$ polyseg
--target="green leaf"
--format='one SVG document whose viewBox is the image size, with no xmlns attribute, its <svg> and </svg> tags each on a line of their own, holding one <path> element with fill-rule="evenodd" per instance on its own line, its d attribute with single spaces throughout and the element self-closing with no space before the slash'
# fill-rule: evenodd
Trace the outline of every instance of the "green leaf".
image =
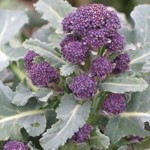
<svg viewBox="0 0 150 150">
<path fill-rule="evenodd" d="M 43 102 L 47 102 L 50 97 L 53 96 L 53 91 L 48 88 L 41 88 L 37 90 L 34 94 L 34 96 L 38 98 L 39 101 Z"/>
<path fill-rule="evenodd" d="M 23 47 L 27 49 L 30 49 L 34 51 L 38 54 L 45 58 L 48 62 L 50 62 L 52 66 L 57 67 L 59 67 L 65 64 L 67 64 L 65 63 L 67 62 L 62 59 L 61 58 L 60 54 L 55 50 L 53 49 L 51 45 L 44 42 L 42 42 L 36 39 L 28 39 L 30 40 L 26 40 L 23 44 Z"/>
<path fill-rule="evenodd" d="M 49 21 L 53 27 L 57 27 L 59 22 L 63 17 L 68 16 L 66 15 L 74 10 L 74 8 L 65 0 L 40 0 L 34 5 L 36 10 L 41 13 L 43 14 L 42 18 Z"/>
<path fill-rule="evenodd" d="M 90 146 L 97 149 L 108 149 L 108 148 L 110 144 L 110 142 L 109 137 L 106 136 L 100 132 L 98 128 L 96 128 L 96 130 L 92 135 L 91 133 L 90 142 Z"/>
<path fill-rule="evenodd" d="M 24 58 L 24 57 L 27 52 L 27 50 L 21 47 L 19 48 L 12 48 L 7 46 L 6 45 L 2 51 L 8 58 L 10 61 L 18 61 L 20 59 Z"/>
<path fill-rule="evenodd" d="M 143 79 L 141 78 L 125 77 L 114 77 L 116 78 L 107 79 L 109 80 L 105 81 L 99 85 L 100 89 L 104 91 L 108 91 L 114 93 L 122 93 L 129 92 L 144 91 L 148 86 L 147 82 Z"/>
<path fill-rule="evenodd" d="M 118 148 L 118 150 L 128 150 L 128 146 L 120 146 L 122 147 Z"/>
<path fill-rule="evenodd" d="M 69 76 L 75 71 L 78 69 L 78 66 L 74 64 L 69 63 L 65 65 L 63 65 L 60 69 L 60 74 L 65 77 Z"/>
<path fill-rule="evenodd" d="M 12 103 L 18 106 L 24 106 L 28 101 L 32 96 L 33 98 L 33 93 L 22 83 L 20 83 L 18 87 L 17 86 L 16 91 L 13 98 Z"/>
<path fill-rule="evenodd" d="M 8 139 L 11 135 L 14 127 L 16 127 L 17 124 L 18 126 L 19 124 L 20 128 L 24 127 L 30 136 L 38 136 L 45 130 L 46 124 L 46 119 L 44 115 L 44 110 L 38 110 L 38 103 L 34 100 L 31 101 L 27 103 L 28 104 L 24 107 L 17 107 L 11 103 L 12 100 L 14 95 L 13 91 L 8 87 L 2 84 L 2 82 L 0 82 L 0 140 L 4 140 Z M 12 130 L 8 130 L 8 128 L 10 129 Z"/>
<path fill-rule="evenodd" d="M 52 28 L 51 27 L 51 32 L 49 38 L 49 40 L 53 48 L 59 48 L 60 50 L 60 44 L 64 37 L 64 34 L 60 34 L 56 33 L 56 29 Z"/>
<path fill-rule="evenodd" d="M 9 59 L 8 58 L 4 53 L 0 51 L 0 72 L 3 71 L 7 66 L 8 68 L 9 63 Z"/>
<path fill-rule="evenodd" d="M 33 33 L 32 36 L 33 39 L 37 39 L 43 42 L 50 43 L 49 39 L 48 39 L 50 35 L 51 31 L 51 29 L 50 24 L 47 24 L 43 26 Z"/>
<path fill-rule="evenodd" d="M 129 53 L 131 60 L 130 64 L 132 68 L 133 65 L 135 65 L 139 64 L 144 63 L 148 60 L 149 60 L 150 56 L 150 50 L 149 52 L 150 47 L 150 43 L 147 44 L 142 48 L 135 51 L 130 51 Z"/>
<path fill-rule="evenodd" d="M 131 101 L 127 104 L 127 108 L 125 112 L 122 113 L 118 116 L 112 117 L 106 127 L 106 135 L 108 135 L 113 143 L 114 143 L 118 142 L 121 138 L 130 135 L 136 135 L 141 137 L 150 136 L 150 132 L 147 131 L 146 132 L 144 123 L 146 122 L 150 123 L 150 110 L 149 112 L 150 104 L 150 86 L 147 90 L 141 93 L 141 92 L 134 93 L 131 98 Z"/>
<path fill-rule="evenodd" d="M 56 111 L 57 113 L 57 117 L 59 120 L 57 123 L 52 126 L 52 128 L 47 130 L 46 133 L 43 134 L 43 136 L 40 141 L 41 145 L 44 148 L 42 149 L 48 150 L 55 149 L 62 145 L 64 145 L 67 140 L 68 139 L 72 137 L 74 133 L 78 131 L 79 128 L 83 126 L 88 118 L 89 115 L 91 102 L 89 101 L 84 102 L 82 105 L 78 103 L 73 94 L 66 94 L 62 97 L 60 106 L 58 107 Z"/>
<path fill-rule="evenodd" d="M 24 24 L 28 22 L 28 19 L 26 15 L 23 11 L 19 11 L 5 10 L 1 9 L 0 12 L 0 21 L 1 19 L 0 28 L 0 47 L 9 41 L 23 26 Z"/>
<path fill-rule="evenodd" d="M 137 43 L 141 43 L 141 45 L 145 45 L 146 43 L 150 42 L 150 35 L 149 37 L 150 32 L 149 27 L 150 29 L 150 6 L 145 4 L 146 5 L 139 5 L 135 7 L 131 14 L 131 16 L 134 21 L 135 24 L 134 33 L 132 34 L 136 34 L 134 36 L 134 40 L 135 38 Z"/>
</svg>

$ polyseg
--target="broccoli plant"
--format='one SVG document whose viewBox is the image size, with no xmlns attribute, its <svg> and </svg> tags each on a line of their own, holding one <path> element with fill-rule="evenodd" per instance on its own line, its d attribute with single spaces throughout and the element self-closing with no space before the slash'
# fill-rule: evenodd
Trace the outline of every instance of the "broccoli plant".
<svg viewBox="0 0 150 150">
<path fill-rule="evenodd" d="M 66 0 L 40 0 L 34 4 L 36 11 L 40 13 L 42 19 L 47 21 L 45 25 L 33 32 L 32 37 L 22 42 L 20 29 L 30 21 L 25 11 L 8 10 L 0 9 L 0 16 L 1 20 L 0 27 L 0 80 L 0 149 L 7 150 L 108 150 L 142 150 L 150 148 L 150 128 L 149 124 L 150 120 L 150 92 L 149 83 L 150 61 L 150 40 L 149 36 L 150 28 L 150 5 L 139 5 L 131 12 L 132 24 L 126 19 L 124 14 L 118 12 L 113 8 L 107 7 L 101 4 L 91 4 L 82 6 L 78 8 L 74 8 Z"/>
</svg>

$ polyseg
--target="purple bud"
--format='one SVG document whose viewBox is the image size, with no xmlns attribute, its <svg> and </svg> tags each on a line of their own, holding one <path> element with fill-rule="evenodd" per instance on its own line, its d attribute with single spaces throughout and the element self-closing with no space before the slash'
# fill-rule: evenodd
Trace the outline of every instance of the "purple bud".
<svg viewBox="0 0 150 150">
<path fill-rule="evenodd" d="M 87 34 L 84 39 L 84 42 L 88 44 L 92 49 L 96 50 L 103 47 L 107 42 L 108 38 L 106 36 L 107 33 L 106 30 L 102 29 L 97 29 L 99 30 L 90 30 Z"/>
<path fill-rule="evenodd" d="M 48 85 L 49 83 L 58 81 L 58 75 L 56 71 L 49 63 L 45 62 L 42 62 L 38 64 L 34 64 L 31 69 L 28 73 L 29 73 L 29 76 L 32 81 L 34 85 L 41 87 L 49 86 Z"/>
<path fill-rule="evenodd" d="M 131 136 L 127 136 L 126 139 L 132 143 L 138 143 L 142 142 L 142 141 L 144 138 L 137 136 L 129 135 Z"/>
<path fill-rule="evenodd" d="M 77 42 L 70 42 L 63 47 L 62 50 L 63 57 L 67 60 L 72 63 L 79 63 L 84 62 L 86 58 L 87 52 L 88 49 L 86 45 L 85 45 L 81 42 L 75 41 Z"/>
<path fill-rule="evenodd" d="M 76 77 L 74 77 L 69 85 L 69 87 L 76 96 L 80 99 L 84 99 L 93 97 L 96 92 L 96 84 L 89 76 L 82 74 Z"/>
<path fill-rule="evenodd" d="M 33 61 L 36 56 L 38 56 L 38 54 L 37 54 L 33 51 L 28 51 L 28 52 L 25 57 L 24 60 L 26 69 L 29 70 L 30 70 L 33 64 Z"/>
<path fill-rule="evenodd" d="M 60 44 L 61 48 L 62 48 L 66 45 L 71 42 L 79 41 L 79 37 L 77 35 L 73 34 L 68 34 L 70 35 L 66 35 L 64 39 L 62 40 Z"/>
<path fill-rule="evenodd" d="M 127 71 L 129 68 L 130 58 L 128 54 L 126 53 L 120 55 L 114 60 L 116 61 L 114 61 L 116 65 L 115 68 L 115 72 L 119 73 Z"/>
<path fill-rule="evenodd" d="M 91 72 L 92 77 L 100 77 L 101 78 L 106 75 L 112 72 L 112 66 L 111 62 L 107 59 L 103 57 L 98 57 L 92 62 L 90 70 Z"/>
<path fill-rule="evenodd" d="M 102 105 L 102 111 L 107 112 L 105 113 L 117 115 L 121 113 L 125 110 L 126 106 L 126 99 L 124 95 L 122 94 L 118 94 L 110 93 L 105 99 Z"/>
<path fill-rule="evenodd" d="M 23 142 L 17 141 L 9 141 L 4 145 L 3 150 L 29 150 L 27 146 L 27 144 L 26 146 Z"/>
<path fill-rule="evenodd" d="M 122 37 L 119 33 L 115 32 L 117 33 L 113 33 L 112 36 L 109 37 L 110 41 L 107 45 L 107 50 L 111 52 L 116 52 L 122 50 L 124 47 L 124 40 L 123 35 Z"/>
<path fill-rule="evenodd" d="M 80 143 L 86 142 L 89 138 L 89 135 L 92 129 L 92 126 L 88 124 L 86 124 L 81 128 L 80 128 L 78 132 L 74 133 L 73 137 L 70 139 L 75 142 Z"/>
</svg>

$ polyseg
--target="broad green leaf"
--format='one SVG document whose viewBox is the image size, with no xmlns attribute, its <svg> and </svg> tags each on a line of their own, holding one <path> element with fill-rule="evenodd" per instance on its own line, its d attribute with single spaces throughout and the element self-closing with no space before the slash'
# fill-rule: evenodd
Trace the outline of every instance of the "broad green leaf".
<svg viewBox="0 0 150 150">
<path fill-rule="evenodd" d="M 33 93 L 22 83 L 20 83 L 18 87 L 17 86 L 16 91 L 12 100 L 12 103 L 18 106 L 24 106 L 28 101 L 32 96 L 33 98 Z"/>
<path fill-rule="evenodd" d="M 44 115 L 44 110 L 39 110 L 38 107 L 39 107 L 37 102 L 33 99 L 32 101 L 28 102 L 26 106 L 22 107 L 18 107 L 12 104 L 11 102 L 13 98 L 14 94 L 12 90 L 8 87 L 4 85 L 0 82 L 0 128 L 2 132 L 0 132 L 0 140 L 5 140 L 11 137 L 12 131 L 15 126 L 19 124 L 20 128 L 24 127 L 30 136 L 38 136 L 43 132 L 44 132 L 46 125 L 46 119 Z M 12 130 L 8 130 L 5 132 L 3 131 L 6 131 L 6 128 L 12 128 Z M 21 98 L 22 100 L 22 97 Z"/>
<path fill-rule="evenodd" d="M 30 49 L 34 51 L 38 54 L 44 57 L 47 61 L 51 63 L 51 65 L 55 67 L 59 67 L 65 64 L 67 64 L 65 63 L 67 62 L 62 59 L 61 58 L 60 54 L 55 50 L 53 49 L 51 45 L 44 42 L 42 42 L 36 39 L 28 39 L 30 40 L 26 40 L 23 44 L 23 47 L 27 49 Z"/>
<path fill-rule="evenodd" d="M 43 42 L 50 43 L 50 41 L 48 39 L 50 35 L 51 31 L 51 29 L 50 24 L 46 24 L 48 25 L 45 25 L 40 28 L 35 32 L 33 33 L 32 37 L 33 39 L 37 39 Z"/>
<path fill-rule="evenodd" d="M 98 128 L 96 128 L 96 130 L 92 135 L 91 133 L 90 142 L 90 146 L 97 149 L 108 149 L 108 148 L 110 144 L 110 142 L 109 137 L 106 136 L 100 132 Z"/>
<path fill-rule="evenodd" d="M 11 38 L 22 28 L 24 24 L 28 22 L 28 19 L 26 15 L 23 11 L 17 11 L 9 10 L 5 10 L 1 9 L 0 12 L 0 21 L 1 19 L 0 28 L 0 47 L 9 41 L 10 39 Z"/>
<path fill-rule="evenodd" d="M 99 85 L 100 89 L 104 91 L 108 91 L 114 93 L 122 93 L 129 92 L 144 91 L 148 86 L 147 82 L 143 79 L 142 78 L 126 77 L 114 77 L 116 78 L 107 79 L 109 80 L 105 81 Z"/>
<path fill-rule="evenodd" d="M 42 18 L 49 21 L 53 27 L 57 27 L 60 20 L 61 22 L 62 18 L 68 15 L 68 13 L 72 12 L 75 9 L 65 0 L 40 0 L 34 5 L 35 7 L 35 8 L 38 12 L 42 13 Z"/>
<path fill-rule="evenodd" d="M 136 39 L 137 43 L 142 43 L 140 44 L 144 45 L 149 42 L 150 42 L 150 35 L 149 37 L 150 32 L 149 27 L 150 29 L 150 5 L 146 5 L 146 4 L 144 5 L 139 5 L 135 7 L 131 14 L 131 16 L 134 21 L 135 26 L 134 30 L 135 36 L 134 34 L 134 39 Z"/>
<path fill-rule="evenodd" d="M 40 141 L 42 147 L 46 150 L 57 149 L 59 146 L 64 145 L 67 140 L 68 139 L 72 137 L 74 133 L 78 131 L 79 128 L 83 126 L 88 118 L 90 110 L 90 106 L 91 102 L 89 101 L 84 102 L 82 105 L 78 103 L 73 94 L 66 94 L 62 97 L 60 106 L 58 107 L 56 111 L 57 113 L 57 117 L 59 120 L 57 123 L 52 126 L 52 128 L 47 130 L 43 135 L 43 136 Z"/>
<path fill-rule="evenodd" d="M 138 92 L 133 94 L 131 98 L 131 101 L 127 104 L 127 108 L 126 111 L 122 113 L 118 116 L 112 117 L 106 127 L 106 136 L 107 134 L 110 138 L 111 142 L 115 143 L 117 142 L 123 137 L 130 135 L 136 135 L 141 137 L 150 136 L 150 132 L 145 130 L 145 126 L 144 123 L 146 122 L 150 123 L 150 110 L 149 112 L 150 104 L 150 86 L 146 91 L 142 92 Z"/>
<path fill-rule="evenodd" d="M 8 58 L 4 53 L 0 51 L 0 72 L 3 71 L 7 66 L 8 68 L 9 63 L 9 59 Z"/>
<path fill-rule="evenodd" d="M 21 48 L 12 48 L 7 46 L 5 47 L 4 48 L 2 51 L 8 58 L 10 61 L 18 61 L 20 59 L 24 58 L 24 57 L 27 52 L 27 50 L 23 48 L 19 47 Z"/>
<path fill-rule="evenodd" d="M 53 28 L 51 28 L 51 32 L 49 38 L 49 40 L 53 48 L 59 48 L 60 50 L 60 44 L 64 37 L 64 34 L 59 34 L 55 32 L 57 31 Z"/>
<path fill-rule="evenodd" d="M 53 94 L 54 92 L 48 88 L 41 88 L 37 90 L 34 94 L 34 96 L 38 98 L 39 101 L 43 102 L 47 102 L 50 97 L 54 95 Z"/>
<path fill-rule="evenodd" d="M 78 69 L 78 66 L 74 64 L 69 63 L 65 65 L 63 65 L 60 69 L 60 74 L 65 77 L 69 76 L 75 71 Z"/>
<path fill-rule="evenodd" d="M 149 61 L 150 55 L 150 43 L 147 44 L 142 48 L 134 51 L 130 51 L 129 53 L 131 60 L 130 64 L 132 68 L 133 65 L 143 63 L 147 61 L 148 59 Z"/>
</svg>

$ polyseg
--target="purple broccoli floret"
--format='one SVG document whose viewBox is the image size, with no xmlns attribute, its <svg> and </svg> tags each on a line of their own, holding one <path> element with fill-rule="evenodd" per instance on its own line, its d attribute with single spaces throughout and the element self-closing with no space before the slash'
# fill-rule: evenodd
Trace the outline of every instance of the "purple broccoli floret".
<svg viewBox="0 0 150 150">
<path fill-rule="evenodd" d="M 72 136 L 71 140 L 77 143 L 81 143 L 85 142 L 89 139 L 89 135 L 92 129 L 92 126 L 88 124 L 85 124 L 84 126 L 80 128 L 78 132 L 74 133 L 73 138 Z"/>
<path fill-rule="evenodd" d="M 18 141 L 9 141 L 3 146 L 3 150 L 29 150 L 27 146 L 27 145 L 22 142 Z"/>
<path fill-rule="evenodd" d="M 93 97 L 96 92 L 96 85 L 95 81 L 88 76 L 83 74 L 80 75 L 75 77 L 74 77 L 69 85 L 69 86 L 72 91 L 77 97 L 77 98 L 81 99 L 85 99 Z"/>
<path fill-rule="evenodd" d="M 44 87 L 48 86 L 49 83 L 53 82 L 57 82 L 59 78 L 57 72 L 49 63 L 45 62 L 40 62 L 42 63 L 34 64 L 31 69 L 31 71 L 30 69 L 28 73 L 31 80 L 32 80 L 33 84 L 40 87 Z"/>
<path fill-rule="evenodd" d="M 122 94 L 120 94 L 110 93 L 105 99 L 102 105 L 102 111 L 108 113 L 108 114 L 112 114 L 117 115 L 121 113 L 125 110 L 126 106 L 126 99 L 124 95 Z"/>
</svg>

